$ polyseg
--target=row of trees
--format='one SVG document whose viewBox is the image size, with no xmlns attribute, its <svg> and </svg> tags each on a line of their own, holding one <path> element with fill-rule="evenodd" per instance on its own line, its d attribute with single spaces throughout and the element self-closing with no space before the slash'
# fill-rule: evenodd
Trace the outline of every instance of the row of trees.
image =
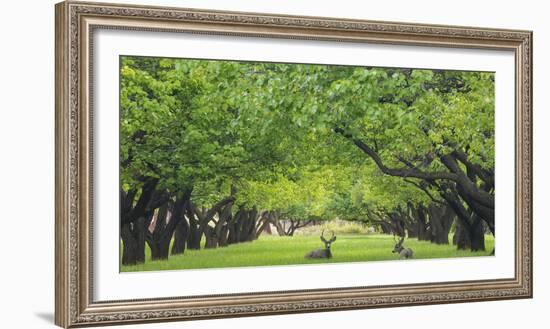
<svg viewBox="0 0 550 329">
<path fill-rule="evenodd" d="M 145 260 L 145 244 L 149 245 L 154 259 L 167 258 L 169 254 L 183 253 L 186 248 L 198 249 L 202 238 L 208 248 L 255 239 L 271 223 L 280 234 L 292 235 L 296 229 L 310 222 L 336 218 L 361 221 L 377 226 L 385 232 L 445 243 L 452 223 L 456 226 L 456 241 L 459 248 L 484 250 L 484 229 L 494 230 L 494 77 L 491 73 L 369 68 L 337 66 L 123 57 L 121 61 L 121 149 L 121 237 L 123 244 L 122 264 L 134 264 Z"/>
</svg>

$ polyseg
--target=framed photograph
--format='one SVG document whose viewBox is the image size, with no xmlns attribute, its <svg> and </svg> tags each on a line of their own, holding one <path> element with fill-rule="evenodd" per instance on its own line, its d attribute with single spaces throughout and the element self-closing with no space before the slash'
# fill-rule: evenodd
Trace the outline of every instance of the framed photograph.
<svg viewBox="0 0 550 329">
<path fill-rule="evenodd" d="M 56 5 L 56 324 L 65 327 L 341 310 L 523 298 L 532 297 L 532 33 L 528 31 L 244 13 L 66 1 Z"/>
</svg>

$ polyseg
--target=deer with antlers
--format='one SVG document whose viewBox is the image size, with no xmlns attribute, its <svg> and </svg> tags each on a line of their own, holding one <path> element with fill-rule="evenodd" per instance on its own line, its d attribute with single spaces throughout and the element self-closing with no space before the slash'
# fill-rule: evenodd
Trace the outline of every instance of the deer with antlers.
<svg viewBox="0 0 550 329">
<path fill-rule="evenodd" d="M 325 244 L 325 248 L 323 249 L 317 249 L 310 252 L 305 255 L 305 258 L 310 259 L 326 258 L 328 259 L 332 257 L 331 251 L 330 249 L 331 245 L 336 239 L 334 232 L 331 232 L 332 236 L 327 240 L 324 236 L 324 229 L 320 237 L 321 241 Z"/>
<path fill-rule="evenodd" d="M 398 253 L 400 259 L 407 259 L 412 258 L 414 257 L 414 253 L 412 249 L 410 248 L 404 248 L 403 245 L 404 240 L 404 236 L 400 238 L 399 242 L 398 243 L 395 239 L 395 235 L 394 234 L 394 239 L 397 243 L 392 251 L 392 253 Z"/>
</svg>

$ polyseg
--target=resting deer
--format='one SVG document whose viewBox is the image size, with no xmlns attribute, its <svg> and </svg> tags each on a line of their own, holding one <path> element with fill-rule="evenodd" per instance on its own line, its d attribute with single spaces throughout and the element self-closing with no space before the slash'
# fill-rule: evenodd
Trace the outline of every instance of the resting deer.
<svg viewBox="0 0 550 329">
<path fill-rule="evenodd" d="M 317 249 L 310 252 L 305 255 L 305 258 L 313 259 L 320 258 L 331 258 L 332 256 L 330 248 L 332 243 L 336 240 L 336 237 L 333 231 L 331 238 L 327 240 L 324 236 L 324 229 L 320 237 L 321 241 L 325 244 L 325 248 L 323 249 Z"/>
<path fill-rule="evenodd" d="M 394 247 L 394 248 L 391 253 L 398 253 L 400 259 L 406 259 L 413 258 L 414 254 L 412 249 L 410 248 L 405 248 L 402 246 L 404 241 L 404 235 Z"/>
</svg>

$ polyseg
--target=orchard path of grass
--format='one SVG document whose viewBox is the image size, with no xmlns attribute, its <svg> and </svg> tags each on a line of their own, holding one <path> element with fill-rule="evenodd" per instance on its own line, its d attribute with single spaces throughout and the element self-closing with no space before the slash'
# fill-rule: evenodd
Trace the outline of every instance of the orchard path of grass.
<svg viewBox="0 0 550 329">
<path fill-rule="evenodd" d="M 345 235 L 338 235 L 336 240 L 331 247 L 333 258 L 329 260 L 325 259 L 310 260 L 304 259 L 304 255 L 311 250 L 323 247 L 318 235 L 305 235 L 290 237 L 269 236 L 263 235 L 256 241 L 230 245 L 222 248 L 194 250 L 186 250 L 184 255 L 170 256 L 168 260 L 160 261 L 150 261 L 150 249 L 146 246 L 146 263 L 134 266 L 121 266 L 121 272 L 163 270 L 214 268 L 252 266 L 304 264 L 375 261 L 399 259 L 397 255 L 391 252 L 395 243 L 392 236 L 375 234 L 349 234 Z M 403 246 L 413 248 L 416 259 L 487 256 L 493 251 L 494 241 L 493 236 L 486 236 L 486 252 L 457 251 L 455 245 L 438 245 L 415 239 L 407 239 Z"/>
</svg>

